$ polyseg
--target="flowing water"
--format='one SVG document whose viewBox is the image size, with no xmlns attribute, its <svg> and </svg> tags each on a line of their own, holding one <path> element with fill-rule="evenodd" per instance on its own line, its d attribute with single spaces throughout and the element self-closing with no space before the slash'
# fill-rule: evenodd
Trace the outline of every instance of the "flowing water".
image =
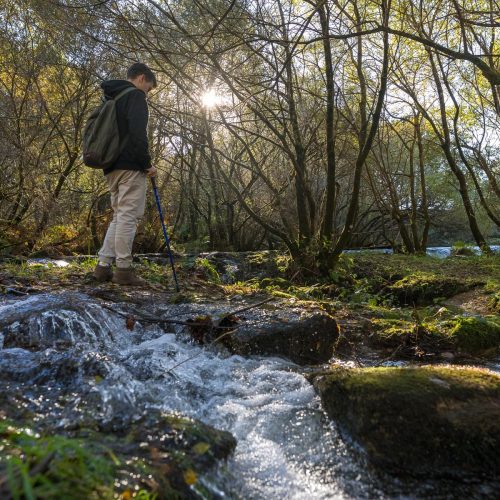
<svg viewBox="0 0 500 500">
<path fill-rule="evenodd" d="M 217 428 L 230 431 L 238 441 L 235 453 L 209 480 L 213 489 L 230 498 L 277 498 L 298 499 L 355 498 L 379 496 L 374 482 L 353 459 L 321 408 L 319 399 L 299 367 L 284 359 L 260 357 L 246 358 L 190 344 L 180 331 L 167 332 L 155 326 L 136 324 L 133 331 L 128 330 L 123 319 L 82 294 L 68 293 L 57 295 L 44 294 L 6 302 L 0 308 L 0 377 L 4 390 L 21 393 L 43 414 L 51 413 L 59 427 L 67 428 L 91 415 L 105 425 L 116 426 L 153 407 L 196 418 Z M 11 338 L 23 338 L 30 344 L 28 349 L 8 345 Z M 196 355 L 194 359 L 172 367 Z"/>
<path fill-rule="evenodd" d="M 7 301 L 0 305 L 0 353 L 0 390 L 16 394 L 39 415 L 50 416 L 59 428 L 69 428 L 80 420 L 97 419 L 101 425 L 116 428 L 151 408 L 158 408 L 196 418 L 217 428 L 230 431 L 239 442 L 231 459 L 204 479 L 222 498 L 279 499 L 381 498 L 388 496 L 386 484 L 382 490 L 380 481 L 371 476 L 340 438 L 336 427 L 328 420 L 312 387 L 303 376 L 304 369 L 284 359 L 264 357 L 243 358 L 220 350 L 191 345 L 178 326 L 167 332 L 156 326 L 136 324 L 132 332 L 126 328 L 124 318 L 104 308 L 95 300 L 76 292 L 45 294 Z M 162 314 L 166 317 L 176 314 L 178 319 L 193 315 L 192 305 L 163 306 Z M 25 348 L 13 345 L 12 339 L 24 339 Z M 401 492 L 390 497 L 407 498 Z"/>
</svg>

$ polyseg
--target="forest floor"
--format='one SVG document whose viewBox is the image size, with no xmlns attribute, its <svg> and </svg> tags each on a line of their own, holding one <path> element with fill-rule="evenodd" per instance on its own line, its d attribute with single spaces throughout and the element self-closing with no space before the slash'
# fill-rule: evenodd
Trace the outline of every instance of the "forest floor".
<svg viewBox="0 0 500 500">
<path fill-rule="evenodd" d="M 497 357 L 500 340 L 500 256 L 457 256 L 444 259 L 433 257 L 364 253 L 344 255 L 337 269 L 328 276 L 303 277 L 286 256 L 277 252 L 215 253 L 177 257 L 176 268 L 182 292 L 176 294 L 170 266 L 167 259 L 158 255 L 137 257 L 136 267 L 139 274 L 149 282 L 148 286 L 138 288 L 122 287 L 110 283 L 98 284 L 91 275 L 96 262 L 94 257 L 74 257 L 59 261 L 29 260 L 5 260 L 0 263 L 0 293 L 4 296 L 19 296 L 64 290 L 78 290 L 100 298 L 133 303 L 213 303 L 235 299 L 243 302 L 256 303 L 270 297 L 276 297 L 297 307 L 315 306 L 332 315 L 339 323 L 341 335 L 336 349 L 339 357 L 363 363 L 362 359 L 409 359 L 424 361 L 476 361 Z"/>
</svg>

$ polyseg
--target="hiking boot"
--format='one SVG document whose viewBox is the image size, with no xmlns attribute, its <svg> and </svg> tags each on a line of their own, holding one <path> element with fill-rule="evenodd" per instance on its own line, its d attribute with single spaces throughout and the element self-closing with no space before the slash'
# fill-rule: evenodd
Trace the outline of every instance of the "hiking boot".
<svg viewBox="0 0 500 500">
<path fill-rule="evenodd" d="M 99 282 L 103 282 L 110 281 L 113 277 L 113 272 L 111 266 L 112 265 L 106 266 L 102 266 L 104 265 L 97 264 L 94 270 L 93 274 L 95 279 Z"/>
<path fill-rule="evenodd" d="M 131 267 L 126 268 L 116 268 L 115 272 L 112 279 L 112 282 L 118 284 L 122 285 L 143 286 L 148 284 L 148 282 L 142 278 L 138 277 L 135 273 L 134 269 Z"/>
</svg>

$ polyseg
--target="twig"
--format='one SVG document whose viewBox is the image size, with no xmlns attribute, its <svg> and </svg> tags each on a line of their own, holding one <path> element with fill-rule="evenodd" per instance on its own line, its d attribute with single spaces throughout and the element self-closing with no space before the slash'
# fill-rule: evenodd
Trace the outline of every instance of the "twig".
<svg viewBox="0 0 500 500">
<path fill-rule="evenodd" d="M 183 326 L 206 326 L 206 323 L 192 323 L 184 321 L 176 320 L 172 320 L 151 316 L 146 316 L 134 310 L 133 313 L 137 316 L 139 320 L 146 322 L 163 324 L 162 323 L 185 325 Z M 113 308 L 105 304 L 101 304 L 101 307 L 105 308 L 120 316 L 127 318 L 131 314 L 124 313 Z"/>
<path fill-rule="evenodd" d="M 193 327 L 194 326 L 207 326 L 206 323 L 198 322 L 189 322 L 185 321 L 168 319 L 160 318 L 155 316 L 145 315 L 135 310 L 133 312 L 141 321 L 163 324 L 161 323 L 172 324 L 176 324 L 180 325 Z M 270 297 L 262 301 L 228 313 L 223 316 L 226 317 L 236 315 L 274 300 L 274 297 Z M 102 307 L 107 309 L 123 317 L 128 317 L 129 314 L 119 311 L 105 304 L 101 304 Z M 214 326 L 214 328 L 218 328 L 222 329 L 227 327 Z"/>
<path fill-rule="evenodd" d="M 173 366 L 164 373 L 168 373 L 167 374 L 171 372 L 176 368 L 200 355 L 200 354 L 204 351 L 200 349 L 200 351 L 196 354 L 188 358 L 187 358 Z M 237 328 L 235 328 L 222 334 L 206 345 L 211 345 L 217 342 L 226 336 L 235 332 Z"/>
<path fill-rule="evenodd" d="M 5 291 L 2 293 L 8 294 L 12 294 L 20 296 L 25 296 L 30 294 L 26 292 L 24 292 L 15 288 L 9 287 L 5 287 Z"/>
<path fill-rule="evenodd" d="M 378 367 L 380 366 L 384 363 L 392 359 L 403 346 L 405 344 L 401 343 L 400 343 L 392 353 L 387 357 L 375 364 L 374 367 Z"/>
<path fill-rule="evenodd" d="M 270 297 L 262 301 L 248 306 L 234 311 L 229 313 L 224 316 L 229 316 L 236 315 L 246 311 L 264 304 L 269 302 L 275 299 L 275 297 Z"/>
</svg>

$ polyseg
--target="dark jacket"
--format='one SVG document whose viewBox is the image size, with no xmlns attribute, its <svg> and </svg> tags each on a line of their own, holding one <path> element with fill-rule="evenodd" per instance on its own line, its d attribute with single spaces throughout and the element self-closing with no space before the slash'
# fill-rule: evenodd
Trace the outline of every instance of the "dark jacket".
<svg viewBox="0 0 500 500">
<path fill-rule="evenodd" d="M 116 109 L 118 126 L 121 142 L 126 138 L 125 144 L 121 153 L 113 165 L 103 170 L 105 175 L 114 170 L 127 170 L 142 171 L 151 167 L 151 157 L 149 151 L 147 132 L 149 113 L 145 94 L 141 89 L 137 89 L 126 94 L 119 99 L 116 104 Z M 108 80 L 101 84 L 105 98 L 109 99 L 114 97 L 127 87 L 135 87 L 131 82 L 124 80 Z"/>
</svg>

